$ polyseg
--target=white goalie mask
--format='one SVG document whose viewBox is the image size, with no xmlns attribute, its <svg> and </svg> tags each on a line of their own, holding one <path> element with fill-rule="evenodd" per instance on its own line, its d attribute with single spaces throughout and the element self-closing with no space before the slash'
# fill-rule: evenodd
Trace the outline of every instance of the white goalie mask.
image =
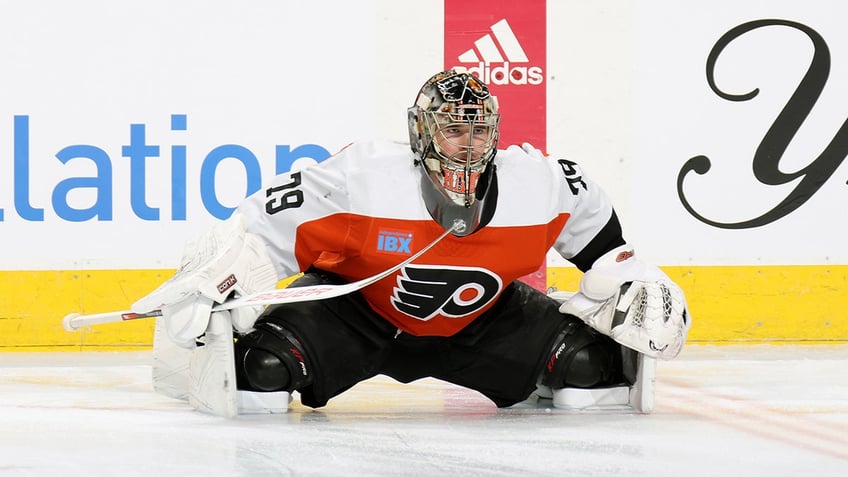
<svg viewBox="0 0 848 477">
<path fill-rule="evenodd" d="M 426 82 L 419 92 L 414 105 L 408 109 L 410 142 L 416 163 L 422 166 L 422 195 L 432 217 L 447 229 L 457 220 L 465 220 L 467 228 L 453 233 L 459 236 L 468 235 L 483 226 L 494 211 L 497 193 L 495 167 L 492 161 L 497 151 L 499 118 L 497 101 L 482 81 L 459 67 L 435 75 Z"/>
</svg>

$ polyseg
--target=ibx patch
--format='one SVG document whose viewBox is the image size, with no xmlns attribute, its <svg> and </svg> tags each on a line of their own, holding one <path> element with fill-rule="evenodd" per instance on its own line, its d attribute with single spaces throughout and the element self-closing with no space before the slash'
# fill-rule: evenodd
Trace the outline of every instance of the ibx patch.
<svg viewBox="0 0 848 477">
<path fill-rule="evenodd" d="M 383 230 L 379 230 L 376 250 L 380 252 L 384 252 L 396 254 L 411 255 L 411 244 L 413 237 L 413 233 L 406 231 Z"/>
</svg>

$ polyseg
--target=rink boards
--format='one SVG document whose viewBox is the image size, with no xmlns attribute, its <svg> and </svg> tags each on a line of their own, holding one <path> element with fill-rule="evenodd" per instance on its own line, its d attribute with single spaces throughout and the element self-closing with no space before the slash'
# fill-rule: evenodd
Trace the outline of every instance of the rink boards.
<svg viewBox="0 0 848 477">
<path fill-rule="evenodd" d="M 841 319 L 837 311 L 844 309 L 848 267 L 795 266 L 791 267 L 662 267 L 686 291 L 694 320 L 689 342 L 704 343 L 775 342 L 781 343 L 848 342 L 848 323 Z M 63 316 L 70 312 L 93 313 L 125 309 L 136 299 L 153 289 L 172 274 L 173 270 L 100 270 L 96 271 L 65 271 L 0 272 L 0 283 L 14 284 L 14 291 L 8 293 L 3 305 L 8 314 L 0 319 L 0 350 L 33 351 L 62 349 L 69 350 L 144 349 L 152 346 L 152 319 L 95 326 L 73 333 L 64 332 L 61 322 Z M 572 268 L 553 267 L 548 269 L 548 284 L 562 290 L 576 290 L 580 274 Z"/>
</svg>

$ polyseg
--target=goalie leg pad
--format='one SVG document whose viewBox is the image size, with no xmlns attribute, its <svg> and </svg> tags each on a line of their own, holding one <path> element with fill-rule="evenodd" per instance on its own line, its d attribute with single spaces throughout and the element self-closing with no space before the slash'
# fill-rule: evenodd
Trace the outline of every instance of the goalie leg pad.
<svg viewBox="0 0 848 477">
<path fill-rule="evenodd" d="M 575 321 L 568 324 L 556 340 L 542 375 L 541 384 L 555 389 L 567 387 L 588 388 L 616 384 L 622 381 L 621 373 L 620 346 L 613 341 L 580 322 Z"/>
<path fill-rule="evenodd" d="M 153 342 L 152 363 L 152 377 L 154 390 L 159 393 L 168 397 L 187 401 L 189 390 L 189 366 L 194 346 L 190 349 L 178 345 L 167 336 L 165 317 L 158 317 L 155 322 Z"/>
<path fill-rule="evenodd" d="M 273 322 L 259 321 L 252 331 L 238 339 L 235 346 L 237 385 L 238 389 L 263 392 L 280 391 L 292 391 L 300 389 L 312 383 L 311 367 L 307 363 L 302 345 L 289 331 Z"/>
<path fill-rule="evenodd" d="M 222 417 L 235 417 L 238 413 L 238 407 L 236 391 L 233 346 L 232 320 L 228 312 L 214 312 L 210 318 L 208 327 L 199 344 L 192 352 L 189 364 L 188 402 L 193 408 L 199 411 Z"/>
<path fill-rule="evenodd" d="M 623 369 L 625 384 L 616 385 L 607 387 L 581 388 L 570 387 L 548 390 L 551 395 L 553 406 L 560 409 L 584 411 L 634 411 L 640 413 L 651 413 L 653 409 L 654 397 L 656 359 L 621 346 Z"/>
</svg>

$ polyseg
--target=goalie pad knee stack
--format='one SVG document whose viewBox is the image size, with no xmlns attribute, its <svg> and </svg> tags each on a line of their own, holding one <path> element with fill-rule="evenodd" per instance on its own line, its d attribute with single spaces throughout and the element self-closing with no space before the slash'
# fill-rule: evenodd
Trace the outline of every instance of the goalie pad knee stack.
<svg viewBox="0 0 848 477">
<path fill-rule="evenodd" d="M 606 385 L 617 384 L 622 380 L 616 361 L 619 345 L 576 320 L 568 324 L 556 340 L 542 375 L 541 384 L 554 389 L 568 387 L 587 388 Z"/>
<path fill-rule="evenodd" d="M 236 343 L 236 369 L 239 389 L 264 392 L 273 391 L 292 391 L 300 389 L 312 383 L 311 367 L 307 363 L 304 350 L 301 344 L 289 331 L 273 322 L 262 321 L 257 323 L 254 330 L 239 338 Z"/>
</svg>

